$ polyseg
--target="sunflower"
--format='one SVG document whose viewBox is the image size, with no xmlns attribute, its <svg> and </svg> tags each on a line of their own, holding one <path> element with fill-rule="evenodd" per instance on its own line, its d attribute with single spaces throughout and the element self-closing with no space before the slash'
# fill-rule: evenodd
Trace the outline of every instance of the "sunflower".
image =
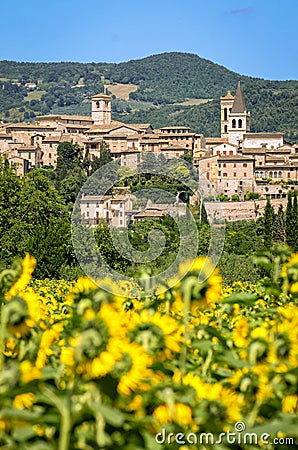
<svg viewBox="0 0 298 450">
<path fill-rule="evenodd" d="M 192 314 L 196 314 L 198 309 L 209 307 L 219 299 L 222 291 L 222 278 L 220 277 L 218 269 L 214 266 L 210 259 L 203 257 L 199 257 L 192 261 L 186 261 L 179 266 L 179 273 L 180 277 L 184 277 L 184 279 L 179 287 L 179 290 L 182 294 L 184 298 L 189 298 L 191 310 Z"/>
<path fill-rule="evenodd" d="M 163 358 L 170 359 L 175 353 L 179 353 L 181 348 L 180 346 L 182 339 L 182 329 L 179 323 L 174 319 L 167 315 L 163 315 L 158 312 L 151 312 L 147 310 L 143 310 L 140 314 L 136 313 L 133 316 L 130 323 L 128 323 L 129 335 L 131 341 L 143 346 L 144 349 L 151 355 L 155 355 L 159 358 Z"/>
<path fill-rule="evenodd" d="M 20 275 L 17 281 L 11 286 L 9 290 L 5 295 L 5 299 L 8 300 L 16 296 L 25 289 L 29 282 L 30 282 L 32 274 L 36 265 L 36 261 L 34 257 L 31 257 L 27 252 L 22 262 L 22 270 Z"/>
<path fill-rule="evenodd" d="M 240 348 L 244 348 L 247 347 L 248 341 L 249 329 L 249 325 L 247 319 L 241 318 L 237 321 L 237 322 L 235 327 L 232 332 L 232 339 L 236 347 Z"/>
<path fill-rule="evenodd" d="M 120 319 L 119 314 L 112 304 L 106 303 L 101 305 L 100 310 L 96 313 L 90 306 L 90 302 L 86 302 L 85 308 L 80 308 L 82 315 L 82 325 L 80 333 L 76 332 L 68 338 L 67 345 L 61 349 L 60 361 L 67 367 L 75 367 L 76 372 L 88 379 L 96 378 L 104 376 L 112 370 L 117 360 L 121 359 L 121 346 L 122 340 L 125 334 L 125 329 Z M 83 299 L 80 303 L 85 301 Z"/>
<path fill-rule="evenodd" d="M 40 379 L 42 376 L 42 374 L 41 370 L 34 366 L 30 361 L 26 360 L 21 362 L 19 367 L 20 369 L 21 377 L 21 381 L 25 384 L 30 382 L 36 379 Z"/>
<path fill-rule="evenodd" d="M 35 395 L 34 394 L 29 392 L 30 393 L 25 393 L 17 395 L 14 399 L 13 404 L 15 407 L 16 408 L 21 410 L 22 409 L 26 408 L 31 409 L 33 405 L 35 399 Z"/>
<path fill-rule="evenodd" d="M 152 383 L 153 373 L 149 368 L 152 364 L 152 358 L 145 352 L 143 348 L 135 343 L 123 342 L 122 340 L 121 347 L 121 358 L 115 365 L 113 373 L 119 380 L 117 389 L 120 394 L 126 396 L 139 389 L 143 390 L 147 386 L 146 383 L 149 379 Z"/>
<path fill-rule="evenodd" d="M 55 354 L 55 351 L 51 347 L 53 343 L 58 341 L 61 333 L 63 329 L 63 325 L 60 323 L 55 323 L 51 329 L 45 331 L 42 335 L 40 344 L 35 365 L 37 368 L 42 369 L 46 364 L 48 356 Z"/>
<path fill-rule="evenodd" d="M 186 404 L 180 402 L 178 403 L 174 403 L 173 408 L 171 408 L 166 404 L 160 405 L 154 409 L 153 413 L 153 417 L 162 425 L 166 425 L 173 422 L 183 427 L 188 426 L 192 426 L 193 421 L 192 416 L 192 411 L 190 407 Z"/>
<path fill-rule="evenodd" d="M 213 405 L 212 410 L 216 410 L 218 407 L 222 412 L 224 409 L 227 419 L 232 423 L 237 422 L 241 417 L 241 409 L 243 402 L 242 397 L 237 394 L 234 390 L 224 387 L 220 382 L 212 383 L 208 383 L 204 381 L 198 376 L 197 376 L 190 373 L 185 376 L 182 379 L 183 384 L 191 386 L 195 389 L 197 396 L 198 401 L 206 400 Z"/>
</svg>

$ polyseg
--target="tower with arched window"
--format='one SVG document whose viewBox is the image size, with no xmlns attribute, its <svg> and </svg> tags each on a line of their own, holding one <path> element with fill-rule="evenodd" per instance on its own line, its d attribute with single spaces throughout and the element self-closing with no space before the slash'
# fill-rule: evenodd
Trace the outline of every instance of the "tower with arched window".
<svg viewBox="0 0 298 450">
<path fill-rule="evenodd" d="M 228 130 L 229 116 L 231 112 L 233 105 L 234 101 L 234 97 L 229 90 L 226 95 L 221 97 L 220 96 L 221 116 L 221 137 L 223 138 L 227 138 L 228 136 Z"/>
<path fill-rule="evenodd" d="M 250 113 L 246 109 L 246 107 L 240 83 L 239 80 L 237 87 L 232 107 L 230 113 L 228 117 L 228 139 L 229 143 L 234 144 L 240 146 L 240 144 L 243 140 L 243 135 L 250 131 Z"/>
<path fill-rule="evenodd" d="M 92 97 L 92 118 L 94 125 L 110 125 L 111 123 L 111 96 L 106 94 L 101 93 Z"/>
</svg>

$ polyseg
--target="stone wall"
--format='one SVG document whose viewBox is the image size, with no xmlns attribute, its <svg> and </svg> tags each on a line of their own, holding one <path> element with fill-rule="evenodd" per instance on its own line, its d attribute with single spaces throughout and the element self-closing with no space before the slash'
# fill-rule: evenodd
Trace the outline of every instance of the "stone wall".
<svg viewBox="0 0 298 450">
<path fill-rule="evenodd" d="M 250 200 L 252 201 L 234 202 L 204 202 L 205 208 L 207 212 L 209 220 L 213 223 L 215 221 L 219 218 L 225 217 L 226 221 L 249 220 L 255 220 L 262 215 L 263 215 L 266 204 L 266 200 Z M 277 213 L 280 204 L 282 204 L 285 211 L 287 203 L 287 198 L 281 198 L 279 199 L 272 199 L 271 203 Z"/>
</svg>

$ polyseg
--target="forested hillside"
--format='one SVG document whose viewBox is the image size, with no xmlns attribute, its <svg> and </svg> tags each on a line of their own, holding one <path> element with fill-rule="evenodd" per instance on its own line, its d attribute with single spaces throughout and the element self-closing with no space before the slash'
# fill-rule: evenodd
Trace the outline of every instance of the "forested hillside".
<svg viewBox="0 0 298 450">
<path fill-rule="evenodd" d="M 128 101 L 114 98 L 113 103 L 114 118 L 127 122 L 150 122 L 156 127 L 172 124 L 190 125 L 195 131 L 211 135 L 219 134 L 219 97 L 225 94 L 228 89 L 234 93 L 238 79 L 241 81 L 248 108 L 252 114 L 252 131 L 282 131 L 290 141 L 298 140 L 298 127 L 296 119 L 298 112 L 298 81 L 271 81 L 239 75 L 219 65 L 193 54 L 181 53 L 165 53 L 119 64 L 97 63 L 23 63 L 8 61 L 0 61 L 0 119 L 7 121 L 29 120 L 40 114 L 59 113 L 90 114 L 90 96 L 102 91 L 105 85 L 120 83 L 132 83 L 139 88 L 131 93 Z M 209 99 L 208 103 L 189 106 L 181 104 L 188 99 Z M 25 86 L 29 82 L 34 83 L 36 87 L 30 88 Z"/>
</svg>

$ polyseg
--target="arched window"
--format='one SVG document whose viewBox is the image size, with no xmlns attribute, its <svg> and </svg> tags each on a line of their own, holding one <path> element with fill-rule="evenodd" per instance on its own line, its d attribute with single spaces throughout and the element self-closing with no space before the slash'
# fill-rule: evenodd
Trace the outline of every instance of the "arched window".
<svg viewBox="0 0 298 450">
<path fill-rule="evenodd" d="M 277 172 L 274 172 L 274 178 L 277 178 Z"/>
<path fill-rule="evenodd" d="M 273 172 L 271 170 L 269 173 L 269 177 L 272 178 L 273 178 Z"/>
<path fill-rule="evenodd" d="M 238 121 L 238 128 L 242 128 L 242 121 L 240 118 Z"/>
<path fill-rule="evenodd" d="M 224 132 L 227 133 L 227 130 L 228 128 L 226 124 L 224 127 Z"/>
<path fill-rule="evenodd" d="M 232 121 L 232 128 L 236 128 L 236 121 L 234 118 Z"/>
<path fill-rule="evenodd" d="M 278 173 L 278 177 L 281 178 L 282 178 L 282 172 L 280 170 Z"/>
<path fill-rule="evenodd" d="M 224 108 L 224 119 L 226 122 L 227 118 L 227 108 Z"/>
<path fill-rule="evenodd" d="M 96 103 L 96 107 L 99 108 L 100 106 L 100 102 L 98 100 Z"/>
<path fill-rule="evenodd" d="M 259 172 L 257 170 L 255 173 L 256 178 L 260 177 L 259 176 Z"/>
</svg>

